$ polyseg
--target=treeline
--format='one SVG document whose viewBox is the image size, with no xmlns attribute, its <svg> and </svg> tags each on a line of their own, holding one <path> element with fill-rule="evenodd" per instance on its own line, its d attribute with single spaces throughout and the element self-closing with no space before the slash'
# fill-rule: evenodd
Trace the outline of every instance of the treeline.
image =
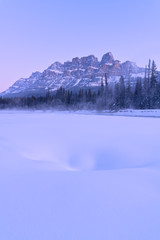
<svg viewBox="0 0 160 240">
<path fill-rule="evenodd" d="M 37 109 L 46 109 L 50 108 L 67 109 L 94 109 L 101 110 L 105 109 L 114 110 L 129 108 L 142 109 L 151 109 L 160 108 L 160 83 L 158 80 L 156 65 L 154 61 L 151 63 L 150 60 L 148 65 L 145 69 L 145 74 L 144 78 L 137 77 L 136 84 L 131 84 L 131 80 L 129 76 L 128 79 L 125 83 L 123 75 L 121 76 L 119 81 L 113 84 L 108 84 L 107 74 L 103 77 L 101 81 L 101 86 L 97 90 L 87 89 L 80 89 L 78 92 L 67 90 L 61 87 L 53 94 L 49 90 L 46 96 L 42 96 L 36 97 L 37 96 L 27 97 L 4 98 L 0 98 L 0 109 L 13 108 L 19 108 L 24 109 L 28 108 Z"/>
</svg>

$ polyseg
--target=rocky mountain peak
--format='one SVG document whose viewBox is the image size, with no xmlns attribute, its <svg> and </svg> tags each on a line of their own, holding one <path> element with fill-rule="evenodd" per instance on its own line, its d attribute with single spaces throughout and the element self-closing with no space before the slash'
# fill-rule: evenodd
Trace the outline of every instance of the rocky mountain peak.
<svg viewBox="0 0 160 240">
<path fill-rule="evenodd" d="M 125 61 L 127 62 L 122 63 L 122 67 L 125 72 L 128 72 L 126 71 L 131 72 L 135 72 L 135 74 L 138 70 L 139 72 L 139 68 L 136 64 L 136 63 L 129 61 Z"/>
<path fill-rule="evenodd" d="M 76 57 L 72 59 L 72 63 L 80 63 L 80 59 L 77 57 Z"/>
<path fill-rule="evenodd" d="M 54 63 L 47 69 L 52 70 L 60 70 L 62 68 L 63 64 L 59 62 L 56 62 Z"/>
<path fill-rule="evenodd" d="M 81 59 L 81 63 L 84 68 L 87 67 L 93 66 L 91 67 L 97 67 L 99 64 L 98 60 L 94 55 L 90 55 L 86 57 L 82 57 Z"/>
<path fill-rule="evenodd" d="M 101 65 L 106 64 L 106 63 L 110 64 L 114 62 L 114 58 L 112 53 L 111 52 L 107 52 L 109 53 L 104 54 L 101 61 Z"/>
</svg>

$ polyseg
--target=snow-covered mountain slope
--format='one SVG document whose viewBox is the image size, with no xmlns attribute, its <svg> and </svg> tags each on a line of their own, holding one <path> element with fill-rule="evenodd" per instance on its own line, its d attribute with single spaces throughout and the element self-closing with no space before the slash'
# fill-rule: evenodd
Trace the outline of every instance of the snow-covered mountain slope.
<svg viewBox="0 0 160 240">
<path fill-rule="evenodd" d="M 109 82 L 114 82 L 118 80 L 122 74 L 126 80 L 130 77 L 133 82 L 137 76 L 144 77 L 144 68 L 138 67 L 135 63 L 128 61 L 122 63 L 114 58 L 111 52 L 104 54 L 100 62 L 94 55 L 91 55 L 86 57 L 78 58 L 79 57 L 74 58 L 70 61 L 64 62 L 64 64 L 57 62 L 54 63 L 49 67 L 41 73 L 39 72 L 32 73 L 32 75 L 28 78 L 22 78 L 17 81 L 7 90 L 0 94 L 2 96 L 21 96 L 41 94 L 45 94 L 48 90 L 53 91 L 57 90 L 61 86 L 67 89 L 75 89 L 100 86 L 101 80 L 105 73 L 107 74 Z"/>
</svg>

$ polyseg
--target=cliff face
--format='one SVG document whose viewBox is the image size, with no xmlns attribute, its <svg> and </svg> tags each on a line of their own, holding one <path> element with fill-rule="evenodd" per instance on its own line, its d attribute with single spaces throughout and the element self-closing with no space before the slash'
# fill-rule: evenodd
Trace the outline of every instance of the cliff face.
<svg viewBox="0 0 160 240">
<path fill-rule="evenodd" d="M 108 81 L 111 82 L 118 81 L 121 75 L 123 75 L 126 81 L 130 77 L 131 81 L 135 82 L 134 81 L 137 76 L 144 77 L 144 68 L 138 67 L 135 63 L 128 61 L 122 63 L 119 61 L 114 59 L 113 54 L 110 52 L 103 55 L 101 62 L 93 55 L 85 57 L 79 58 L 77 57 L 72 59 L 72 61 L 68 61 L 63 64 L 59 62 L 55 62 L 49 67 L 41 73 L 39 72 L 32 73 L 32 75 L 28 78 L 24 78 L 20 79 L 13 84 L 9 89 L 0 94 L 2 96 L 23 96 L 30 95 L 45 94 L 47 90 L 53 91 L 57 90 L 61 86 L 67 89 L 74 89 L 90 87 L 96 87 L 100 86 L 101 79 L 106 73 L 108 77 Z"/>
</svg>

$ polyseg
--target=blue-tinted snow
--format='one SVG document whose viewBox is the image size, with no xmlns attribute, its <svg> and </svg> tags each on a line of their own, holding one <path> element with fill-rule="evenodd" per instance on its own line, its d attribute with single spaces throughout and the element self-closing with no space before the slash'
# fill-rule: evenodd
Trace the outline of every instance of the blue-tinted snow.
<svg viewBox="0 0 160 240">
<path fill-rule="evenodd" d="M 0 112 L 0 119 L 0 239 L 5 240 L 51 239 L 70 240 L 74 239 L 79 240 L 104 240 L 108 239 L 115 240 L 141 240 L 160 239 L 160 234 L 159 226 L 160 220 L 160 150 L 159 146 L 160 118 L 140 118 L 115 116 L 91 115 L 62 113 L 22 112 Z"/>
</svg>

